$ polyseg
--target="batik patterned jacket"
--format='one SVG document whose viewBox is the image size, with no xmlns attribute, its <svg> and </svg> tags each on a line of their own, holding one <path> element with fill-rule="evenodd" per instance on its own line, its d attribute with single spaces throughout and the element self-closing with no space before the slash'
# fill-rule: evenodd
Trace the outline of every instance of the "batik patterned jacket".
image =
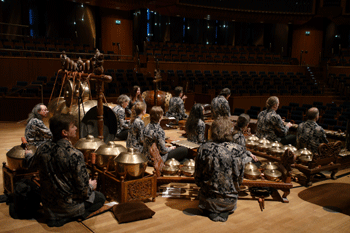
<svg viewBox="0 0 350 233">
<path fill-rule="evenodd" d="M 142 152 L 143 148 L 143 143 L 144 139 L 143 134 L 145 126 L 143 120 L 138 116 L 137 116 L 133 123 L 130 125 L 130 129 L 128 133 L 127 141 L 126 142 L 126 146 L 129 148 L 133 148 L 138 150 L 138 152 Z"/>
<path fill-rule="evenodd" d="M 185 112 L 184 104 L 183 100 L 179 97 L 172 97 L 169 102 L 169 108 L 167 113 L 166 111 L 166 116 L 169 117 L 174 117 L 178 120 L 181 120 L 187 118 L 188 116 Z"/>
<path fill-rule="evenodd" d="M 165 162 L 167 160 L 168 154 L 171 150 L 170 148 L 166 147 L 165 138 L 165 133 L 164 131 L 158 123 L 149 123 L 145 128 L 144 133 L 144 137 L 143 150 L 142 154 L 147 158 L 151 160 L 149 149 L 152 145 L 154 143 L 156 143 L 158 149 L 163 161 Z"/>
<path fill-rule="evenodd" d="M 125 109 L 119 105 L 117 105 L 112 109 L 116 115 L 117 121 L 117 130 L 116 134 L 119 134 L 122 130 L 127 129 L 128 129 L 128 125 L 126 121 L 125 120 Z"/>
<path fill-rule="evenodd" d="M 224 212 L 228 211 L 233 212 L 237 207 L 237 203 L 239 187 L 243 180 L 244 168 L 242 162 L 242 158 L 246 153 L 241 146 L 230 142 L 219 143 L 207 142 L 199 147 L 195 165 L 195 172 L 194 176 L 196 184 L 200 187 L 199 196 L 199 207 L 216 213 Z"/>
<path fill-rule="evenodd" d="M 132 104 L 132 98 L 130 95 L 130 99 L 129 104 L 126 108 L 125 110 L 130 116 L 131 114 L 131 110 L 134 105 L 139 102 L 142 102 L 138 99 L 136 99 Z M 143 100 L 142 98 L 143 103 L 147 104 L 146 103 L 144 99 Z M 147 105 L 146 108 L 147 110 Z"/>
<path fill-rule="evenodd" d="M 211 104 L 211 108 L 212 116 L 214 119 L 218 117 L 219 116 L 231 116 L 231 112 L 230 108 L 229 103 L 225 97 L 221 95 L 219 95 L 212 100 Z"/>
<path fill-rule="evenodd" d="M 252 153 L 250 151 L 246 150 L 246 140 L 242 132 L 240 131 L 234 131 L 233 137 L 233 141 L 232 142 L 237 144 L 243 147 L 247 152 L 247 156 L 242 157 L 242 161 L 244 165 L 249 162 L 252 162 L 253 160 L 251 156 Z"/>
<path fill-rule="evenodd" d="M 199 119 L 195 133 L 193 133 L 187 132 L 187 140 L 192 142 L 199 143 L 204 143 L 205 141 L 205 122 L 204 124 L 203 120 Z"/>
<path fill-rule="evenodd" d="M 46 142 L 51 140 L 52 138 L 52 134 L 49 128 L 45 125 L 43 121 L 37 118 L 32 118 L 28 123 L 26 126 L 25 131 L 25 137 L 28 143 L 29 144 L 34 145 L 37 147 Z"/>
<path fill-rule="evenodd" d="M 283 121 L 279 114 L 276 113 L 275 110 L 269 109 L 268 111 L 267 109 L 259 113 L 258 118 L 257 127 L 257 131 L 256 135 L 260 138 L 264 138 L 264 137 L 270 141 L 280 141 L 282 137 L 284 137 L 287 135 L 289 128 L 285 126 Z"/>
<path fill-rule="evenodd" d="M 309 149 L 312 153 L 316 153 L 319 145 L 322 143 L 328 143 L 324 129 L 320 126 L 314 121 L 310 120 L 306 120 L 308 121 L 299 124 L 297 132 L 297 148 L 301 149 L 305 148 Z"/>
<path fill-rule="evenodd" d="M 62 139 L 57 142 L 48 142 L 39 147 L 34 155 L 30 155 L 26 156 L 25 165 L 32 169 L 39 170 L 41 190 L 41 196 L 44 209 L 49 218 L 54 219 L 59 218 L 74 217 L 82 215 L 85 211 L 84 205 L 84 201 L 89 199 L 94 194 L 89 186 L 89 177 L 82 152 L 74 148 L 68 140 Z"/>
</svg>

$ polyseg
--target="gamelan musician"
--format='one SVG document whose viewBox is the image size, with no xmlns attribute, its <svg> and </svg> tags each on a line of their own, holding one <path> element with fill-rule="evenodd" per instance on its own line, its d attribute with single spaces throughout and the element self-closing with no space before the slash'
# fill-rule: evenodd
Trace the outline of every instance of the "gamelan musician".
<svg viewBox="0 0 350 233">
<path fill-rule="evenodd" d="M 213 221 L 225 222 L 228 218 L 228 216 L 236 210 L 238 197 L 239 187 L 243 180 L 244 166 L 242 162 L 243 157 L 249 156 L 246 149 L 236 143 L 232 143 L 232 132 L 233 124 L 228 117 L 220 116 L 212 122 L 212 137 L 213 141 L 205 143 L 199 147 L 195 165 L 195 172 L 194 176 L 196 184 L 200 187 L 198 198 L 199 198 L 199 208 L 203 210 L 204 215 L 208 216 Z"/>
<path fill-rule="evenodd" d="M 186 119 L 189 116 L 185 113 L 184 100 L 188 97 L 185 95 L 183 95 L 183 88 L 179 86 L 175 88 L 175 97 L 172 97 L 170 100 L 169 105 L 169 109 L 167 113 L 166 111 L 166 116 L 169 117 L 174 117 L 178 120 Z"/>
<path fill-rule="evenodd" d="M 37 147 L 46 142 L 52 140 L 52 134 L 49 128 L 44 124 L 43 119 L 47 117 L 49 112 L 47 108 L 44 104 L 40 103 L 36 105 L 35 105 L 27 120 L 27 124 L 25 130 L 25 137 L 28 144 L 34 145 Z"/>
<path fill-rule="evenodd" d="M 130 98 L 126 95 L 123 94 L 119 96 L 117 100 L 117 105 L 112 109 L 116 115 L 117 121 L 117 126 L 116 139 L 119 140 L 126 140 L 128 135 L 128 129 L 129 127 L 125 119 L 125 109 L 129 104 Z"/>
<path fill-rule="evenodd" d="M 275 112 L 279 106 L 279 100 L 277 96 L 272 96 L 267 99 L 266 104 L 266 109 L 258 114 L 257 129 L 257 134 L 256 132 L 257 137 L 261 138 L 265 138 L 270 141 L 276 141 L 280 142 L 284 145 L 291 144 L 295 144 L 296 139 L 295 135 L 287 135 L 289 129 L 293 124 L 289 122 L 285 125 L 280 115 Z"/>
<path fill-rule="evenodd" d="M 187 140 L 192 142 L 199 143 L 204 143 L 205 141 L 205 132 L 204 113 L 204 109 L 202 105 L 197 103 L 196 102 L 192 108 L 189 116 L 186 122 L 186 128 Z"/>
<path fill-rule="evenodd" d="M 215 119 L 219 116 L 230 116 L 231 114 L 231 112 L 228 100 L 231 94 L 231 92 L 229 88 L 224 88 L 217 97 L 214 98 L 211 103 L 211 110 L 213 119 Z"/>
<path fill-rule="evenodd" d="M 133 85 L 133 90 L 130 97 L 130 101 L 128 106 L 127 106 L 126 110 L 130 116 L 132 114 L 131 110 L 134 105 L 139 102 L 142 102 L 146 104 L 144 99 L 142 98 L 141 93 L 141 88 L 139 86 L 135 85 L 134 87 Z"/>
<path fill-rule="evenodd" d="M 322 143 L 328 143 L 324 129 L 316 123 L 319 118 L 319 110 L 315 107 L 308 109 L 307 116 L 307 121 L 304 122 L 299 124 L 297 131 L 297 148 L 299 149 L 308 148 L 312 153 L 316 153 L 317 151 L 318 146 Z"/>
<path fill-rule="evenodd" d="M 177 147 L 173 146 L 169 147 L 166 146 L 165 138 L 165 134 L 164 130 L 160 127 L 160 122 L 163 116 L 163 109 L 159 106 L 153 106 L 150 112 L 150 122 L 145 128 L 144 133 L 144 137 L 143 150 L 142 154 L 150 160 L 151 160 L 151 156 L 149 150 L 153 143 L 156 143 L 158 149 L 163 161 L 165 162 L 169 159 L 173 158 L 181 162 L 183 160 L 187 157 L 188 153 L 188 149 L 185 147 Z"/>
<path fill-rule="evenodd" d="M 234 127 L 233 136 L 233 140 L 231 141 L 245 148 L 246 148 L 246 140 L 244 135 L 243 132 L 246 132 L 247 129 L 250 121 L 250 116 L 246 114 L 242 113 L 238 118 L 236 123 Z M 250 156 L 243 157 L 242 160 L 243 164 L 245 164 L 249 162 L 258 162 L 258 158 L 253 154 L 249 151 L 247 151 L 249 155 Z M 259 166 L 261 165 L 255 164 Z"/>
<path fill-rule="evenodd" d="M 133 148 L 137 150 L 138 152 L 142 152 L 143 148 L 143 143 L 144 139 L 143 134 L 145 126 L 144 122 L 141 118 L 146 112 L 146 104 L 142 102 L 137 102 L 131 109 L 132 113 L 131 115 L 130 124 L 127 141 L 126 142 L 126 146 L 129 148 Z"/>
</svg>

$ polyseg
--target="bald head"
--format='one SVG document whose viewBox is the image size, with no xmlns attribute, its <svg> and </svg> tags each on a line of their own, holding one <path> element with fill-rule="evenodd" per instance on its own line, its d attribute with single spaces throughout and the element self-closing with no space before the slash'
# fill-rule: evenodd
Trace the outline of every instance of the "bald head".
<svg viewBox="0 0 350 233">
<path fill-rule="evenodd" d="M 309 109 L 307 113 L 307 119 L 310 120 L 317 120 L 319 116 L 319 110 L 315 107 L 313 107 Z"/>
</svg>

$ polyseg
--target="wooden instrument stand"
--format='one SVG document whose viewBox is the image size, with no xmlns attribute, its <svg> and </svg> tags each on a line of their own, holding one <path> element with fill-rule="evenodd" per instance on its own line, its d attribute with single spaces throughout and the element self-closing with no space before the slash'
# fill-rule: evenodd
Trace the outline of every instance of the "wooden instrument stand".
<svg viewBox="0 0 350 233">
<path fill-rule="evenodd" d="M 341 166 L 342 165 L 338 162 L 340 150 L 343 144 L 339 141 L 333 142 L 327 144 L 323 143 L 319 145 L 318 151 L 319 153 L 314 154 L 312 161 L 305 165 L 296 163 L 294 166 L 307 177 L 305 185 L 307 187 L 312 185 L 312 180 L 315 175 L 316 174 L 322 171 L 331 171 L 331 178 L 336 180 L 335 175 Z M 272 161 L 280 162 L 281 158 L 251 149 L 249 149 L 252 153 L 260 157 L 262 157 Z"/>
</svg>

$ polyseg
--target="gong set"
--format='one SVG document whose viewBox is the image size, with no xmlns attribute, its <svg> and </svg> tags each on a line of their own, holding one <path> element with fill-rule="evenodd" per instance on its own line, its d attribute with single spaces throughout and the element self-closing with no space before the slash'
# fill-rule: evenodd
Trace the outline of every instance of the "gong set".
<svg viewBox="0 0 350 233">
<path fill-rule="evenodd" d="M 164 163 L 163 169 L 162 167 L 162 175 L 179 176 L 183 175 L 184 176 L 189 177 L 193 177 L 195 169 L 195 162 L 193 159 L 187 160 L 182 164 L 180 164 L 180 162 L 173 158 L 168 160 Z"/>
</svg>

